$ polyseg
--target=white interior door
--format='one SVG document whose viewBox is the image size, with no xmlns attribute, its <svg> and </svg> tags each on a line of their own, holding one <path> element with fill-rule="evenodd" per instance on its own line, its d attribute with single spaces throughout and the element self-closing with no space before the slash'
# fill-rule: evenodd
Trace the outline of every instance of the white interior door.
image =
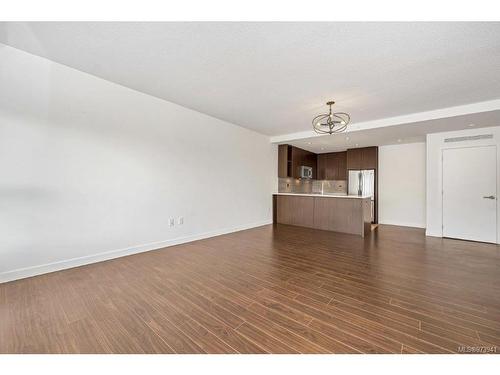
<svg viewBox="0 0 500 375">
<path fill-rule="evenodd" d="M 496 166 L 496 146 L 483 146 L 449 149 L 443 150 L 443 236 L 447 237 L 497 243 L 497 220 L 496 183 L 497 179 Z"/>
</svg>

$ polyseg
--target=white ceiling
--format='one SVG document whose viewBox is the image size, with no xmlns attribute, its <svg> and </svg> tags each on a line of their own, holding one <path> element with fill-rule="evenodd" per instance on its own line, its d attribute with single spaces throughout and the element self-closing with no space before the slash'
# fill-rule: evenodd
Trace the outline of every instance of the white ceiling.
<svg viewBox="0 0 500 375">
<path fill-rule="evenodd" d="M 0 42 L 52 60 L 108 80 L 170 101 L 265 134 L 274 136 L 311 130 L 311 117 L 326 109 L 323 103 L 330 99 L 338 101 L 335 109 L 351 113 L 353 127 L 358 123 L 500 98 L 500 23 L 219 23 L 75 23 L 46 22 L 42 23 L 0 23 Z"/>
</svg>

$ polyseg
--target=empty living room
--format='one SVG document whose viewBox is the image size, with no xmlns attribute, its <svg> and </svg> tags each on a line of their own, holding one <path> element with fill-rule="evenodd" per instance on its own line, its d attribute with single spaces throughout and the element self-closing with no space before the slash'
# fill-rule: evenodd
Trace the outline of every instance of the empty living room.
<svg viewBox="0 0 500 375">
<path fill-rule="evenodd" d="M 405 7 L 396 1 L 362 2 L 313 1 L 303 4 L 258 1 L 239 4 L 227 1 L 143 2 L 38 2 L 25 0 L 8 5 L 0 19 L 0 372 L 5 373 L 131 373 L 160 371 L 227 374 L 264 372 L 379 371 L 386 373 L 446 371 L 468 374 L 497 367 L 500 348 L 500 16 L 493 3 L 480 0 L 474 4 L 423 2 Z"/>
</svg>

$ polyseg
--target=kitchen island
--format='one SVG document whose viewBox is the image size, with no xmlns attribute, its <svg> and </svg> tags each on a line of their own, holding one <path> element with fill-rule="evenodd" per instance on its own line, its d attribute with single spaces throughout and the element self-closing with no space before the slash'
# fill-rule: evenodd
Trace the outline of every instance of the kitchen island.
<svg viewBox="0 0 500 375">
<path fill-rule="evenodd" d="M 370 232 L 371 222 L 371 200 L 369 196 L 358 196 L 327 194 L 274 193 L 273 198 L 273 218 L 275 223 L 294 225 L 332 231 L 359 235 L 363 237 Z"/>
</svg>

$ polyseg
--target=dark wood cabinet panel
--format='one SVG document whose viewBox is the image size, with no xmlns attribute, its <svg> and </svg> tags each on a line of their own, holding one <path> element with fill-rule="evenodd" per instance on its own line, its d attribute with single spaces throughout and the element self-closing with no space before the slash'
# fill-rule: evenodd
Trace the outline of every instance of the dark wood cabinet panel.
<svg viewBox="0 0 500 375">
<path fill-rule="evenodd" d="M 351 149 L 347 150 L 347 169 L 355 170 L 358 169 L 377 169 L 378 165 L 378 147 L 366 147 L 364 148 Z"/>
<path fill-rule="evenodd" d="M 346 163 L 347 153 L 345 152 L 336 152 L 334 153 L 327 153 L 318 155 L 317 170 L 317 179 L 324 180 L 347 180 L 347 167 Z"/>
<path fill-rule="evenodd" d="M 308 227 L 314 227 L 314 198 L 312 197 L 281 195 L 277 195 L 277 208 L 276 217 L 278 223 Z"/>
<path fill-rule="evenodd" d="M 367 147 L 361 149 L 361 168 L 359 169 L 377 169 L 378 165 L 378 147 Z"/>
<path fill-rule="evenodd" d="M 347 180 L 347 152 L 336 152 L 338 153 L 334 153 L 334 171 L 333 180 Z"/>
<path fill-rule="evenodd" d="M 288 145 L 279 145 L 278 148 L 278 177 L 283 178 L 289 177 L 288 170 Z"/>
<path fill-rule="evenodd" d="M 353 198 L 349 199 L 344 198 L 296 196 L 290 195 L 276 195 L 272 198 L 275 205 L 275 218 L 277 223 L 300 226 L 332 231 L 355 234 L 363 236 L 370 231 L 370 200 Z"/>
<path fill-rule="evenodd" d="M 291 146 L 292 148 L 292 177 L 296 178 L 300 178 L 300 166 L 303 165 L 304 153 L 306 151 L 299 148 Z"/>
<path fill-rule="evenodd" d="M 323 198 L 319 197 L 314 199 L 314 228 L 318 229 L 348 233 L 364 236 L 369 220 L 369 206 L 365 203 L 369 203 L 369 199 L 341 199 Z"/>
<path fill-rule="evenodd" d="M 347 152 L 347 169 L 356 169 L 361 169 L 361 149 L 348 149 Z"/>
<path fill-rule="evenodd" d="M 325 178 L 327 180 L 334 180 L 336 167 L 335 162 L 335 154 L 333 153 L 330 153 L 326 154 L 326 159 Z"/>
<path fill-rule="evenodd" d="M 328 162 L 328 155 L 330 154 L 319 154 L 317 157 L 317 179 L 322 180 L 326 180 L 326 170 Z"/>
</svg>

